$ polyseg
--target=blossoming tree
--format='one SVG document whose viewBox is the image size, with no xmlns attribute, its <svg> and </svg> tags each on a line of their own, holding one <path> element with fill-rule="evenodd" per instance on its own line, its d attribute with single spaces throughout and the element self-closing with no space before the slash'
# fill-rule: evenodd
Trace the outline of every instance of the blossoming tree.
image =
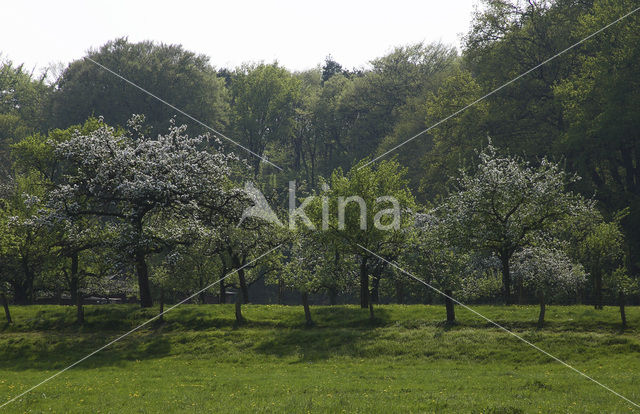
<svg viewBox="0 0 640 414">
<path fill-rule="evenodd" d="M 172 124 L 167 134 L 151 138 L 144 133 L 143 116 L 133 116 L 126 131 L 118 131 L 105 125 L 88 134 L 76 133 L 71 139 L 57 144 L 55 154 L 69 165 L 68 172 L 51 193 L 51 208 L 71 217 L 96 216 L 117 225 L 117 248 L 135 264 L 141 304 L 144 308 L 152 305 L 147 256 L 171 244 L 191 242 L 200 229 L 200 207 L 205 204 L 209 210 L 224 215 L 226 207 L 224 203 L 228 189 L 227 181 L 234 155 L 226 155 L 208 144 L 209 136 L 191 137 L 185 134 L 186 127 Z"/>
</svg>

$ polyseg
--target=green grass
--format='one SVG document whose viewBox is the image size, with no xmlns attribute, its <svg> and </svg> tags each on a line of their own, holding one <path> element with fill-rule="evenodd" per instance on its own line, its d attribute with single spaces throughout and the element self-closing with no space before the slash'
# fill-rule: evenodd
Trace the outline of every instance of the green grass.
<svg viewBox="0 0 640 414">
<path fill-rule="evenodd" d="M 351 306 L 311 307 L 316 326 L 306 329 L 301 307 L 250 305 L 242 308 L 248 323 L 240 327 L 234 326 L 233 305 L 183 305 L 165 316 L 165 324 L 153 323 L 34 390 L 0 412 L 289 412 L 470 412 L 475 413 L 634 412 L 630 404 L 467 311 L 457 308 L 459 324 L 450 328 L 442 323 L 444 309 L 440 306 L 381 306 L 376 309 L 377 321 L 368 322 L 368 311 Z M 632 400 L 640 403 L 640 308 L 628 308 L 629 330 L 619 331 L 619 315 L 614 307 L 599 312 L 585 306 L 548 307 L 546 329 L 536 331 L 537 310 L 536 306 L 479 306 L 475 309 Z M 74 324 L 74 308 L 51 306 L 13 307 L 14 325 L 0 324 L 0 401 L 6 401 L 154 315 L 154 311 L 127 305 L 86 307 L 87 323 L 81 327 Z"/>
</svg>

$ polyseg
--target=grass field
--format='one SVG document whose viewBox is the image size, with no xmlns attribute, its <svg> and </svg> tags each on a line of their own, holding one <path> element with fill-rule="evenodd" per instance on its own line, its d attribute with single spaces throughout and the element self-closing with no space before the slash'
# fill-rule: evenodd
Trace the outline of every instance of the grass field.
<svg viewBox="0 0 640 414">
<path fill-rule="evenodd" d="M 305 329 L 302 307 L 250 305 L 243 308 L 247 323 L 235 328 L 232 305 L 184 305 L 165 315 L 165 324 L 153 323 L 94 356 L 0 410 L 6 412 L 253 412 L 462 412 L 466 413 L 635 412 L 632 405 L 463 309 L 458 309 L 458 326 L 443 326 L 444 310 L 441 306 L 395 305 L 377 307 L 377 322 L 368 322 L 368 311 L 351 306 L 311 307 L 317 326 Z M 623 333 L 618 330 L 619 316 L 615 307 L 597 311 L 585 306 L 551 306 L 547 312 L 547 328 L 536 331 L 537 307 L 478 306 L 474 308 L 632 400 L 640 403 L 640 308 L 628 308 L 629 329 Z M 74 308 L 54 306 L 13 307 L 14 325 L 0 325 L 0 401 L 6 401 L 152 316 L 154 311 L 127 305 L 87 306 L 85 327 L 73 325 Z"/>
</svg>

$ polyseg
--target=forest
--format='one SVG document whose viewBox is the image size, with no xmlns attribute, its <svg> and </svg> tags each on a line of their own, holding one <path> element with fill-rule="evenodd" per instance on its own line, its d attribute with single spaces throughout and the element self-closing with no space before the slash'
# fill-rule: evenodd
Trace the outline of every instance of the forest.
<svg viewBox="0 0 640 414">
<path fill-rule="evenodd" d="M 543 328 L 547 304 L 580 304 L 618 307 L 622 325 L 626 326 L 625 305 L 639 304 L 640 230 L 640 16 L 635 15 L 601 30 L 637 5 L 631 0 L 569 0 L 517 2 L 487 0 L 475 15 L 460 50 L 442 43 L 403 44 L 359 68 L 346 68 L 329 56 L 313 69 L 294 73 L 276 62 L 250 62 L 235 68 L 216 67 L 216 59 L 178 45 L 116 38 L 59 69 L 38 73 L 4 57 L 0 71 L 0 223 L 0 293 L 8 323 L 13 305 L 66 303 L 77 306 L 77 323 L 83 323 L 86 298 L 135 300 L 144 308 L 174 304 L 195 293 L 189 303 L 235 303 L 237 324 L 244 320 L 242 310 L 265 285 L 277 290 L 276 304 L 288 293 L 305 306 L 306 323 L 314 324 L 309 304 L 357 303 L 375 316 L 374 304 L 446 303 L 446 321 L 454 324 L 456 303 L 539 304 L 538 327 Z M 247 185 L 261 191 L 279 220 L 242 216 L 252 204 Z M 308 195 L 317 197 L 304 204 L 304 216 L 287 216 L 287 206 L 299 206 Z M 402 214 L 391 217 L 381 197 L 393 197 Z M 364 216 L 357 203 L 343 203 L 350 196 L 361 196 L 369 210 Z"/>
</svg>

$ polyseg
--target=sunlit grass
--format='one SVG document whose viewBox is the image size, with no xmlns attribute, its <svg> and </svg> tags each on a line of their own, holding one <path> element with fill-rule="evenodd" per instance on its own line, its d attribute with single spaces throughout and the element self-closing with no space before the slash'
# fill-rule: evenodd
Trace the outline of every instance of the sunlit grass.
<svg viewBox="0 0 640 414">
<path fill-rule="evenodd" d="M 633 406 L 465 310 L 458 309 L 459 324 L 450 328 L 442 323 L 445 308 L 438 306 L 381 306 L 376 309 L 377 321 L 368 321 L 368 311 L 351 306 L 311 308 L 317 326 L 305 329 L 301 307 L 250 305 L 243 308 L 247 323 L 236 328 L 232 305 L 185 305 L 164 316 L 167 322 L 151 324 L 45 384 L 9 406 L 7 412 L 173 412 L 177 411 L 266 412 L 326 411 L 331 412 L 491 412 L 498 413 L 541 412 L 631 412 Z M 153 315 L 156 310 L 142 310 L 132 305 L 86 307 L 87 325 L 80 327 L 74 324 L 74 308 L 52 306 L 12 307 L 15 325 L 0 325 L 0 400 L 11 398 Z M 477 306 L 477 310 L 633 400 L 640 401 L 640 309 L 632 307 L 628 310 L 630 329 L 621 333 L 616 308 L 597 311 L 585 306 L 549 307 L 547 329 L 536 331 L 537 307 Z"/>
</svg>

